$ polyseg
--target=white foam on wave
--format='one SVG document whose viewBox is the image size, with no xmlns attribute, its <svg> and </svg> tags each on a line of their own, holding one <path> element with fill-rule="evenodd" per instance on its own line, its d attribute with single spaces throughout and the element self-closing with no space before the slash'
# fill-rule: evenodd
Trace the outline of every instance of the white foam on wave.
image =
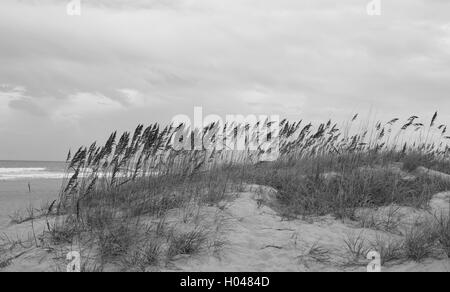
<svg viewBox="0 0 450 292">
<path fill-rule="evenodd" d="M 39 179 L 61 179 L 69 177 L 69 178 L 75 173 L 72 171 L 67 172 L 59 171 L 49 171 L 45 168 L 0 168 L 0 181 L 9 180 L 16 180 Z M 84 178 L 89 177 L 92 173 L 92 169 L 82 169 L 78 175 L 79 178 Z M 131 171 L 125 171 L 116 174 L 116 178 L 130 177 L 134 175 L 134 172 L 130 170 Z M 98 173 L 95 175 L 99 178 L 109 177 L 113 174 L 110 172 L 105 173 Z M 159 174 L 154 171 L 150 171 L 145 174 L 151 176 Z M 140 176 L 144 174 L 141 170 L 137 174 Z"/>
<path fill-rule="evenodd" d="M 46 171 L 46 168 L 0 168 L 0 175 L 5 174 L 24 173 L 38 172 L 42 171 Z"/>
<path fill-rule="evenodd" d="M 62 172 L 51 172 L 44 168 L 0 168 L 0 180 L 10 180 L 33 179 L 62 179 L 66 175 Z"/>
</svg>

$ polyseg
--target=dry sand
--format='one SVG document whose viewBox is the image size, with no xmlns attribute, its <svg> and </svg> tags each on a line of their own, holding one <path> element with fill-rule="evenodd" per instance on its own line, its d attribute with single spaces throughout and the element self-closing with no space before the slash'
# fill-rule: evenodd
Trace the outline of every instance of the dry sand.
<svg viewBox="0 0 450 292">
<path fill-rule="evenodd" d="M 351 256 L 345 249 L 344 239 L 361 233 L 368 243 L 380 238 L 384 240 L 401 240 L 403 236 L 396 233 L 364 228 L 357 222 L 351 221 L 342 222 L 329 216 L 290 220 L 286 220 L 265 204 L 274 201 L 275 191 L 267 187 L 249 186 L 246 191 L 238 194 L 231 200 L 218 207 L 203 207 L 200 211 L 202 217 L 210 226 L 218 224 L 214 240 L 221 243 L 220 248 L 216 249 L 209 248 L 193 256 L 178 256 L 168 264 L 157 269 L 163 271 L 326 271 L 366 271 L 367 262 L 362 261 L 357 263 L 351 261 Z M 0 271 L 58 271 L 54 250 L 32 247 L 34 237 L 29 223 L 11 226 L 1 231 L 11 239 L 18 238 L 27 239 L 29 246 L 18 246 L 0 255 L 0 261 L 10 259 Z M 441 193 L 436 195 L 430 203 L 430 210 L 426 211 L 403 207 L 396 208 L 396 215 L 399 222 L 399 228 L 407 226 L 418 219 L 433 220 L 432 213 L 448 212 L 450 193 Z M 383 271 L 450 271 L 450 260 L 444 258 L 440 259 L 429 259 L 420 263 L 412 262 L 404 262 L 392 263 L 383 267 Z M 366 216 L 370 211 L 372 215 L 382 218 L 393 206 L 373 210 L 360 210 L 361 216 Z M 43 219 L 34 222 L 35 234 L 41 233 L 45 227 Z M 171 216 L 172 220 L 179 220 L 180 211 L 174 210 Z M 310 252 L 312 247 L 319 247 L 319 252 Z"/>
<path fill-rule="evenodd" d="M 368 261 L 357 264 L 351 262 L 349 255 L 344 246 L 344 241 L 347 237 L 362 234 L 368 242 L 381 238 L 385 240 L 400 240 L 401 236 L 396 234 L 363 228 L 359 228 L 357 222 L 342 222 L 334 219 L 330 216 L 311 218 L 307 220 L 293 220 L 287 221 L 282 218 L 273 210 L 265 205 L 259 206 L 260 195 L 253 191 L 249 191 L 240 194 L 238 198 L 228 205 L 224 212 L 226 227 L 223 235 L 227 243 L 219 255 L 205 254 L 192 257 L 186 257 L 173 262 L 174 270 L 187 271 L 280 271 L 365 271 Z M 450 271 L 450 261 L 446 259 L 439 260 L 429 259 L 421 263 L 405 262 L 384 267 L 383 271 Z M 403 208 L 402 212 L 409 215 L 402 218 L 404 224 L 408 224 L 418 218 L 428 217 L 428 212 Z M 434 211 L 440 211 L 444 208 L 448 208 L 450 193 L 443 193 L 435 196 L 433 200 Z M 325 254 L 310 254 L 309 250 L 318 245 Z M 265 194 L 268 198 L 274 191 L 266 188 Z M 387 208 L 382 208 L 375 212 L 384 213 Z M 255 185 L 253 189 L 259 188 Z"/>
</svg>

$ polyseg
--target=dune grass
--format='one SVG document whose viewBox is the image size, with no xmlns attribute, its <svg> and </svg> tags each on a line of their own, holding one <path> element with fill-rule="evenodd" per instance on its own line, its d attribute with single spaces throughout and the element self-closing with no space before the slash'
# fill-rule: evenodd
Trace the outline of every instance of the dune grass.
<svg viewBox="0 0 450 292">
<path fill-rule="evenodd" d="M 444 216 L 442 215 L 437 218 L 437 223 L 434 230 L 435 236 L 437 239 L 442 248 L 446 255 L 450 258 L 450 213 L 449 216 Z"/>
<path fill-rule="evenodd" d="M 278 134 L 279 156 L 276 161 L 258 164 L 265 151 L 261 149 L 238 151 L 223 149 L 177 150 L 173 148 L 174 136 L 178 140 L 180 131 L 184 133 L 182 140 L 197 135 L 214 143 L 231 133 L 236 137 L 243 134 L 251 125 L 229 125 L 222 130 L 214 122 L 201 131 L 193 131 L 184 127 L 151 125 L 146 128 L 140 124 L 133 133 L 125 132 L 119 137 L 114 131 L 104 145 L 92 144 L 88 147 L 81 147 L 74 153 L 69 153 L 67 159 L 67 175 L 62 186 L 58 202 L 48 210 L 62 218 L 47 229 L 52 244 L 67 244 L 94 243 L 102 268 L 113 262 L 129 269 L 145 270 L 145 267 L 169 261 L 179 254 L 191 254 L 201 252 L 214 244 L 208 241 L 209 230 L 191 215 L 178 222 L 168 222 L 173 210 L 186 210 L 194 206 L 214 206 L 226 199 L 228 194 L 239 191 L 246 183 L 269 186 L 277 190 L 276 210 L 288 217 L 334 214 L 337 218 L 354 218 L 357 208 L 387 206 L 392 204 L 424 208 L 435 193 L 450 189 L 449 182 L 423 175 L 406 178 L 402 172 L 413 172 L 419 165 L 439 170 L 449 170 L 446 126 L 437 124 L 437 113 L 429 123 L 420 123 L 415 115 L 402 124 L 399 119 L 376 123 L 372 129 L 365 128 L 353 129 L 359 118 L 356 114 L 343 131 L 330 121 L 317 126 L 283 120 Z M 412 258 L 419 259 L 428 253 L 416 249 L 415 243 L 418 236 L 411 234 L 407 249 Z M 385 250 L 389 257 L 395 257 L 397 248 L 386 246 Z M 188 224 L 191 231 L 183 233 L 176 227 L 181 224 Z M 442 231 L 441 242 L 448 247 L 448 239 Z"/>
<path fill-rule="evenodd" d="M 282 163 L 278 163 L 262 168 L 255 168 L 246 172 L 246 181 L 256 184 L 267 185 L 278 190 L 278 202 L 286 213 L 301 215 L 323 215 L 331 213 L 340 218 L 354 218 L 354 211 L 358 208 L 387 206 L 394 204 L 421 208 L 425 208 L 433 195 L 439 192 L 450 189 L 450 184 L 445 181 L 423 175 L 418 175 L 411 179 L 406 179 L 394 168 L 388 165 L 375 169 L 367 169 L 361 166 L 347 166 L 348 161 L 344 159 L 340 161 L 336 160 L 331 164 L 327 165 L 316 159 L 304 158 L 295 165 L 286 165 Z"/>
</svg>

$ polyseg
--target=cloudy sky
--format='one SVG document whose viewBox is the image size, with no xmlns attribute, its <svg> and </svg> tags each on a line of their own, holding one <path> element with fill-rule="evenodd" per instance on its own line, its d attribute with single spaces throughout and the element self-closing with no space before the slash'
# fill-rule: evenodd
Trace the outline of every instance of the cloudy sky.
<svg viewBox="0 0 450 292">
<path fill-rule="evenodd" d="M 71 0 L 2 0 L 0 6 L 0 159 L 62 160 L 68 149 L 97 140 L 104 140 L 113 129 L 125 130 L 134 128 L 137 124 L 170 120 L 176 114 L 192 115 L 194 106 L 202 106 L 207 114 L 248 114 L 253 113 L 278 114 L 293 119 L 303 118 L 318 121 L 330 118 L 345 119 L 356 112 L 367 113 L 382 119 L 413 114 L 431 116 L 436 109 L 441 110 L 441 120 L 450 123 L 450 0 L 382 0 L 382 16 L 367 16 L 366 0 L 81 0 L 82 16 L 66 15 L 66 5 Z"/>
</svg>

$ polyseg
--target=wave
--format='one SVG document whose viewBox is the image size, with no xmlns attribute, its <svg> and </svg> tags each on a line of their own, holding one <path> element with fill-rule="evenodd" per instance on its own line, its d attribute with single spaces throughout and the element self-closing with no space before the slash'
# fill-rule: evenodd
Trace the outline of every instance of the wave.
<svg viewBox="0 0 450 292">
<path fill-rule="evenodd" d="M 64 172 L 54 171 L 48 171 L 47 168 L 0 168 L 0 180 L 10 180 L 33 179 L 60 179 L 64 178 L 65 174 Z"/>
<path fill-rule="evenodd" d="M 0 181 L 9 180 L 18 180 L 41 179 L 61 179 L 69 177 L 75 174 L 71 171 L 67 172 L 60 170 L 50 171 L 46 168 L 0 168 Z M 134 175 L 134 171 L 131 170 L 127 171 L 123 171 L 115 175 L 118 178 L 130 177 Z M 84 177 L 88 177 L 92 174 L 92 170 L 88 168 L 82 170 L 78 176 L 79 178 Z M 113 174 L 110 172 L 105 173 L 96 173 L 99 178 L 109 177 Z M 158 175 L 158 171 L 149 171 L 145 174 L 151 176 Z M 137 173 L 139 176 L 143 175 L 142 170 Z"/>
<path fill-rule="evenodd" d="M 48 169 L 44 168 L 0 168 L 0 175 L 2 174 L 19 173 L 34 172 L 45 171 Z"/>
</svg>

